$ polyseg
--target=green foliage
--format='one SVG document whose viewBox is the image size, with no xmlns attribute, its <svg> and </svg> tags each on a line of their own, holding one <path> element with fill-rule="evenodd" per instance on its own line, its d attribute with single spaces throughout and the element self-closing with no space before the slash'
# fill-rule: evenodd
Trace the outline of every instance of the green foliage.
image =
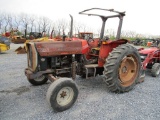
<svg viewBox="0 0 160 120">
<path fill-rule="evenodd" d="M 115 40 L 117 38 L 114 36 L 110 36 L 110 40 Z"/>
<path fill-rule="evenodd" d="M 18 35 L 22 35 L 22 32 L 18 31 L 17 34 Z"/>
</svg>

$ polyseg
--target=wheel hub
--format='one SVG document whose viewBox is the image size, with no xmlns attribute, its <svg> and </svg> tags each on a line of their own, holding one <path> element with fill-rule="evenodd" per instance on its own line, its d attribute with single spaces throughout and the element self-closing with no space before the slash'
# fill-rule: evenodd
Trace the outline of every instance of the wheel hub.
<svg viewBox="0 0 160 120">
<path fill-rule="evenodd" d="M 60 93 L 62 99 L 63 98 L 68 95 L 66 93 L 65 91 L 62 91 L 61 95 Z"/>
<path fill-rule="evenodd" d="M 74 94 L 73 89 L 70 87 L 64 87 L 58 92 L 56 100 L 59 105 L 64 106 L 68 104 L 72 101 Z"/>
<path fill-rule="evenodd" d="M 127 71 L 127 67 L 125 65 L 122 69 L 122 73 L 126 73 Z"/>
<path fill-rule="evenodd" d="M 124 58 L 123 59 L 121 62 L 119 69 L 119 78 L 122 86 L 130 86 L 134 81 L 137 74 L 137 72 L 138 66 L 137 66 L 138 64 L 136 60 L 135 60 L 133 56 L 129 55 L 131 56 L 128 56 Z"/>
</svg>

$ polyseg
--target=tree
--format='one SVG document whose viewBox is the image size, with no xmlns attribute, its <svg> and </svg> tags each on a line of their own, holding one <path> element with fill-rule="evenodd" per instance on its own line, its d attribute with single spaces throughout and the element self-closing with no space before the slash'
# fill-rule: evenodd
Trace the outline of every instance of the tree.
<svg viewBox="0 0 160 120">
<path fill-rule="evenodd" d="M 30 22 L 31 28 L 30 32 L 34 31 L 33 30 L 34 23 L 36 18 L 35 15 L 30 15 Z"/>
<path fill-rule="evenodd" d="M 43 32 L 46 32 L 47 30 L 48 25 L 49 27 L 50 19 L 46 17 L 42 17 L 41 20 L 41 24 L 42 26 L 41 27 Z"/>
<path fill-rule="evenodd" d="M 7 28 L 9 24 L 10 20 L 11 19 L 9 14 L 4 14 L 4 23 L 3 21 L 4 27 L 4 32 L 7 32 Z"/>
<path fill-rule="evenodd" d="M 79 23 L 75 21 L 73 25 L 74 31 L 75 34 L 79 33 L 82 27 L 83 26 Z"/>
<path fill-rule="evenodd" d="M 67 27 L 67 23 L 66 20 L 62 19 L 58 19 L 60 20 L 56 21 L 56 26 L 57 24 L 56 28 L 58 29 L 58 34 L 59 36 L 62 35 L 64 31 L 65 31 Z M 62 34 L 61 33 L 62 31 Z"/>
<path fill-rule="evenodd" d="M 40 16 L 37 21 L 38 29 L 39 34 L 41 31 L 41 21 Z"/>
<path fill-rule="evenodd" d="M 17 30 L 18 30 L 21 23 L 21 20 L 19 15 L 14 15 L 13 17 L 14 23 L 13 24 Z"/>
<path fill-rule="evenodd" d="M 9 28 L 9 32 L 13 27 L 13 16 L 10 14 L 8 14 L 8 20 Z"/>
<path fill-rule="evenodd" d="M 81 24 L 82 31 L 85 32 L 86 32 L 86 30 L 87 26 L 85 24 Z"/>
<path fill-rule="evenodd" d="M 0 34 L 2 31 L 2 25 L 4 21 L 4 14 L 2 13 L 0 13 Z"/>
<path fill-rule="evenodd" d="M 27 34 L 28 29 L 27 31 L 28 27 L 29 23 L 30 25 L 30 19 L 28 15 L 29 14 L 22 13 L 20 16 L 21 22 L 22 20 L 22 25 L 25 29 L 25 38 Z"/>
</svg>

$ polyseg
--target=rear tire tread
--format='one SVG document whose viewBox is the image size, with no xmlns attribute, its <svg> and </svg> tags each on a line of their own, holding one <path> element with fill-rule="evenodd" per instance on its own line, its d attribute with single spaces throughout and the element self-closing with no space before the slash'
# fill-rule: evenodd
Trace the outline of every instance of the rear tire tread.
<svg viewBox="0 0 160 120">
<path fill-rule="evenodd" d="M 160 64 L 158 63 L 156 63 L 152 66 L 151 73 L 153 77 L 157 77 L 159 74 L 157 74 L 157 69 L 160 69 Z"/>
<path fill-rule="evenodd" d="M 112 50 L 111 55 L 110 53 L 107 59 L 106 58 L 106 63 L 104 65 L 104 80 L 109 90 L 113 92 L 118 92 L 118 93 L 122 92 L 126 92 L 132 89 L 136 82 L 139 77 L 139 72 L 138 74 L 135 81 L 131 86 L 127 87 L 125 87 L 121 86 L 117 79 L 119 79 L 118 76 L 119 76 L 116 72 L 117 67 L 116 69 L 117 64 L 116 66 L 117 62 L 119 65 L 120 59 L 121 61 L 120 57 L 125 56 L 123 55 L 128 53 L 128 51 L 134 54 L 138 60 L 139 66 L 138 70 L 140 71 L 141 62 L 140 61 L 140 57 L 138 52 L 137 49 L 136 49 L 132 46 L 128 44 L 122 44 L 124 45 L 119 45 L 119 46 Z"/>
</svg>

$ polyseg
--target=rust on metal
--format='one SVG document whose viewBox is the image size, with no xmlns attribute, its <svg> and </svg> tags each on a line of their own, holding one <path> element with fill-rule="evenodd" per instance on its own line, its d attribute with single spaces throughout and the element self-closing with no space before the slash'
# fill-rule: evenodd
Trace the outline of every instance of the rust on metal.
<svg viewBox="0 0 160 120">
<path fill-rule="evenodd" d="M 38 52 L 39 52 L 40 56 L 46 56 L 59 55 L 74 54 L 81 54 L 82 50 L 82 45 L 81 43 L 83 42 L 79 41 L 71 41 L 73 42 L 67 41 L 56 41 L 52 42 L 46 42 L 40 43 L 36 42 L 35 44 Z"/>
</svg>

